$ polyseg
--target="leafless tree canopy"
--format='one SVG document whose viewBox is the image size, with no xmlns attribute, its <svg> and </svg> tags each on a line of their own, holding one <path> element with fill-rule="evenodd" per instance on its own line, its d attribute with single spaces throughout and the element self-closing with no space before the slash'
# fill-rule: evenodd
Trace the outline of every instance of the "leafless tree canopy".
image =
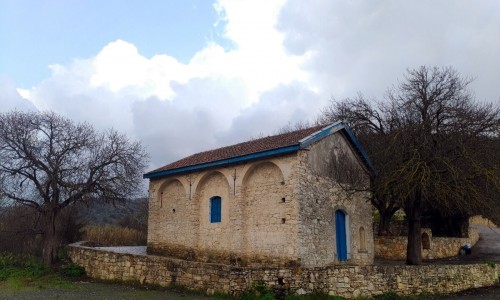
<svg viewBox="0 0 500 300">
<path fill-rule="evenodd" d="M 76 202 L 85 202 L 97 200 L 115 201 L 131 197 L 138 191 L 147 156 L 140 143 L 131 141 L 124 135 L 112 130 L 98 132 L 87 123 L 77 124 L 68 119 L 51 112 L 12 112 L 0 114 L 0 196 L 4 199 L 34 208 L 43 216 L 44 227 L 44 260 L 49 263 L 54 259 L 55 251 L 60 241 L 56 220 L 63 209 Z"/>
<path fill-rule="evenodd" d="M 384 210 L 393 211 L 399 207 L 404 208 L 409 222 L 408 264 L 417 264 L 421 263 L 420 242 L 420 221 L 423 213 L 428 210 L 434 210 L 445 216 L 460 213 L 467 214 L 479 212 L 495 215 L 500 208 L 497 197 L 500 193 L 500 168 L 498 159 L 500 130 L 500 104 L 474 102 L 473 93 L 467 88 L 472 79 L 462 77 L 453 68 L 421 67 L 417 69 L 408 70 L 403 81 L 388 90 L 385 102 L 369 102 L 361 94 L 354 98 L 334 103 L 322 112 L 319 122 L 342 119 L 347 121 L 353 128 L 374 162 L 378 175 L 372 180 L 373 202 L 382 214 Z"/>
</svg>

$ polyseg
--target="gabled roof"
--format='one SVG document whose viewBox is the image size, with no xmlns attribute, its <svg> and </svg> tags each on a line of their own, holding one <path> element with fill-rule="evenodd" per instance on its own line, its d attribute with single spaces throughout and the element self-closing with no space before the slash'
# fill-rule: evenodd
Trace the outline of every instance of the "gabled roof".
<svg viewBox="0 0 500 300">
<path fill-rule="evenodd" d="M 308 146 L 337 131 L 343 131 L 346 137 L 358 153 L 369 170 L 373 172 L 373 167 L 365 152 L 348 126 L 342 122 L 337 122 L 327 126 L 317 126 L 277 135 L 257 139 L 204 152 L 197 153 L 157 169 L 144 174 L 143 178 L 154 178 L 212 167 L 217 167 L 257 159 L 292 153 Z"/>
</svg>

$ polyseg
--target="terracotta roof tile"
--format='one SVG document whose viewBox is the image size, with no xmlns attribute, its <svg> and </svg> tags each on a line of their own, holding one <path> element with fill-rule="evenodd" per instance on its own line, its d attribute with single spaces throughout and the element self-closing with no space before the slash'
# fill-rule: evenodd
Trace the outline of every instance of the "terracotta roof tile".
<svg viewBox="0 0 500 300">
<path fill-rule="evenodd" d="M 265 151 L 277 149 L 290 146 L 298 145 L 300 140 L 323 128 L 325 126 L 317 126 L 308 128 L 286 133 L 257 139 L 229 146 L 194 154 L 160 168 L 147 173 L 148 174 L 191 166 L 228 159 Z"/>
</svg>

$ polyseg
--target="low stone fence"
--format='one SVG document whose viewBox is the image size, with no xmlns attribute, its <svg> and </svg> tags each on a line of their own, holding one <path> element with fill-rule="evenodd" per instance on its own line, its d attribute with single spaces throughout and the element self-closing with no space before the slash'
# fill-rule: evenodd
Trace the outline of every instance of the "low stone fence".
<svg viewBox="0 0 500 300">
<path fill-rule="evenodd" d="M 473 228 L 469 228 L 469 237 L 465 238 L 433 237 L 430 229 L 422 229 L 422 259 L 435 259 L 455 256 L 459 254 L 460 247 L 467 243 L 475 245 L 479 239 L 479 233 Z M 407 236 L 374 236 L 375 252 L 375 257 L 397 260 L 406 260 L 407 244 Z"/>
<path fill-rule="evenodd" d="M 211 294 L 216 292 L 237 295 L 245 291 L 254 283 L 262 283 L 279 293 L 293 293 L 302 294 L 318 291 L 350 298 L 361 296 L 372 296 L 392 291 L 402 294 L 411 294 L 423 292 L 440 293 L 456 292 L 467 289 L 493 285 L 499 282 L 500 265 L 477 264 L 463 265 L 390 266 L 350 266 L 346 265 L 312 268 L 244 268 L 218 264 L 213 264 L 182 260 L 159 256 L 123 254 L 74 245 L 69 246 L 69 256 L 73 262 L 83 267 L 90 277 L 107 280 L 133 281 L 163 286 L 177 285 Z"/>
<path fill-rule="evenodd" d="M 470 218 L 469 219 L 469 224 L 472 225 L 479 225 L 491 227 L 498 227 L 497 225 L 490 220 L 481 216 L 482 215 L 477 215 Z"/>
</svg>

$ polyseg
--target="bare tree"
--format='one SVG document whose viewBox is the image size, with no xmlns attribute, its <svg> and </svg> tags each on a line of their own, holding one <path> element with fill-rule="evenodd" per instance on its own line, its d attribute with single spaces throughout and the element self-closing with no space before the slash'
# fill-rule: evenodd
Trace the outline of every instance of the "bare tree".
<svg viewBox="0 0 500 300">
<path fill-rule="evenodd" d="M 59 222 L 59 218 L 66 209 L 75 203 L 97 201 L 117 201 L 134 196 L 139 189 L 147 155 L 140 143 L 131 141 L 125 136 L 113 130 L 98 132 L 88 124 L 75 123 L 68 119 L 51 112 L 12 112 L 0 114 L 0 197 L 15 203 L 33 208 L 40 213 L 40 226 L 43 238 L 43 251 L 42 258 L 45 263 L 53 263 L 57 249 L 61 244 L 64 231 L 64 222 Z"/>
<path fill-rule="evenodd" d="M 288 122 L 287 125 L 284 126 L 278 129 L 275 133 L 277 135 L 287 133 L 304 129 L 311 127 L 313 127 L 306 121 L 299 121 L 295 123 Z"/>
<path fill-rule="evenodd" d="M 401 152 L 396 149 L 389 149 L 385 146 L 392 140 L 391 133 L 395 126 L 393 120 L 392 111 L 388 109 L 383 103 L 370 102 L 364 98 L 362 94 L 358 94 L 355 98 L 347 98 L 340 102 L 332 101 L 330 105 L 324 108 L 321 113 L 316 122 L 318 124 L 328 124 L 340 120 L 346 121 L 353 130 L 368 154 L 374 165 L 376 172 L 372 173 L 369 185 L 364 185 L 356 184 L 357 180 L 351 181 L 350 185 L 343 185 L 344 189 L 351 191 L 359 191 L 364 187 L 371 195 L 370 200 L 379 213 L 380 217 L 378 225 L 378 235 L 385 235 L 389 233 L 390 229 L 390 221 L 395 212 L 401 208 L 401 202 L 394 191 L 391 187 L 379 188 L 381 184 L 381 180 L 385 174 L 384 170 L 394 167 L 394 156 Z M 332 170 L 341 170 L 349 166 L 332 167 Z M 338 179 L 344 175 L 341 174 L 332 174 Z M 341 159 L 342 162 L 349 162 L 349 160 Z"/>
<path fill-rule="evenodd" d="M 358 136 L 362 141 L 366 134 L 365 145 L 379 173 L 373 181 L 374 198 L 386 204 L 388 199 L 404 209 L 408 220 L 408 231 L 407 264 L 420 264 L 422 260 L 421 253 L 421 225 L 422 215 L 427 211 L 438 211 L 444 216 L 460 213 L 464 215 L 479 212 L 494 216 L 498 214 L 500 207 L 497 200 L 500 193 L 500 167 L 497 161 L 487 159 L 499 151 L 498 140 L 500 129 L 500 105 L 490 103 L 482 104 L 475 101 L 468 87 L 472 79 L 462 77 L 453 68 L 422 67 L 412 70 L 408 70 L 404 81 L 388 91 L 387 101 L 373 104 L 360 97 L 336 105 L 331 112 L 337 117 L 345 116 L 346 120 L 357 130 Z"/>
</svg>

